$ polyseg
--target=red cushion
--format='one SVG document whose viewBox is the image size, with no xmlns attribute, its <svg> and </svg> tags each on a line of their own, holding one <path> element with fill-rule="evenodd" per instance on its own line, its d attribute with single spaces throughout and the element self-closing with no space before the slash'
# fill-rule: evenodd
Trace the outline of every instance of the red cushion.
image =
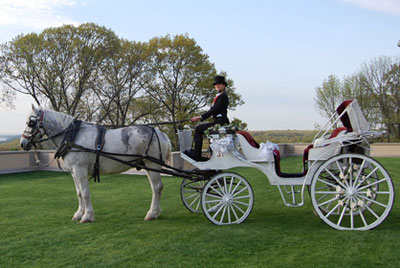
<svg viewBox="0 0 400 268">
<path fill-rule="evenodd" d="M 353 132 L 349 117 L 347 113 L 344 113 L 341 117 L 340 119 L 345 127 L 346 127 L 349 132 Z M 345 101 L 339 105 L 336 110 L 339 116 L 341 115 L 346 108 L 352 101 L 353 100 L 347 100 Z"/>
<path fill-rule="evenodd" d="M 251 135 L 251 134 L 246 131 L 240 130 L 238 131 L 236 131 L 236 133 L 241 134 L 247 141 L 252 147 L 259 148 L 260 146 L 254 139 Z"/>
<path fill-rule="evenodd" d="M 348 129 L 345 127 L 338 127 L 340 128 L 336 128 L 331 134 L 329 138 L 330 139 L 337 137 L 338 134 L 343 131 L 345 131 Z"/>
<path fill-rule="evenodd" d="M 275 170 L 278 176 L 281 176 L 282 174 L 280 168 L 280 151 L 276 149 L 273 150 L 273 151 L 275 163 Z"/>
</svg>

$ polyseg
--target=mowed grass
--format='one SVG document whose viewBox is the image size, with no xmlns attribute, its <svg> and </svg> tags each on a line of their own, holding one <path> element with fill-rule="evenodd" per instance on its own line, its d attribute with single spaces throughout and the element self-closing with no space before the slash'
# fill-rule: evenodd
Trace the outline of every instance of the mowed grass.
<svg viewBox="0 0 400 268">
<path fill-rule="evenodd" d="M 69 175 L 56 172 L 41 172 L 0 175 L 0 267 L 400 267 L 400 212 L 397 200 L 391 214 L 385 222 L 374 230 L 363 232 L 335 231 L 314 215 L 310 200 L 307 193 L 304 207 L 298 208 L 285 207 L 276 188 L 270 185 L 262 173 L 254 169 L 234 169 L 249 180 L 256 195 L 253 211 L 245 222 L 239 225 L 223 226 L 212 225 L 202 214 L 192 214 L 183 205 L 180 199 L 180 178 L 163 177 L 164 189 L 161 203 L 163 211 L 159 219 L 148 222 L 142 221 L 150 205 L 151 192 L 147 178 L 143 176 L 117 175 L 101 176 L 101 183 L 90 182 L 93 205 L 96 213 L 96 222 L 89 224 L 79 224 L 70 220 L 77 207 L 77 200 L 73 182 Z M 400 158 L 379 158 L 380 163 L 390 172 L 396 189 L 400 189 Z M 283 171 L 300 171 L 300 158 L 292 157 L 283 160 Z"/>
</svg>

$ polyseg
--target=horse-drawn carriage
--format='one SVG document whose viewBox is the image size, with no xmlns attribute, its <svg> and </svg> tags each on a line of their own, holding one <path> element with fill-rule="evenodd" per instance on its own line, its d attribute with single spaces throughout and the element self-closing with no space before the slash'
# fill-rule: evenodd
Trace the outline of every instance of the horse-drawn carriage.
<svg viewBox="0 0 400 268">
<path fill-rule="evenodd" d="M 359 107 L 357 100 L 343 102 L 327 123 L 305 150 L 303 160 L 303 173 L 283 173 L 280 168 L 280 153 L 277 146 L 270 143 L 258 145 L 247 132 L 236 132 L 223 127 L 209 135 L 211 156 L 207 161 L 195 161 L 182 152 L 191 147 L 191 130 L 179 130 L 181 157 L 195 167 L 194 169 L 180 169 L 166 164 L 167 156 L 170 152 L 170 144 L 167 136 L 158 130 L 148 126 L 134 126 L 105 131 L 104 127 L 78 121 L 71 116 L 40 108 L 34 108 L 27 122 L 27 127 L 21 139 L 21 146 L 28 151 L 33 145 L 47 139 L 51 139 L 58 147 L 56 156 L 63 158 L 65 168 L 70 171 L 74 179 L 79 203 L 79 207 L 72 219 L 82 222 L 94 222 L 94 213 L 90 198 L 88 182 L 88 174 L 119 172 L 131 167 L 142 168 L 147 171 L 153 194 L 151 205 L 145 219 L 156 219 L 160 213 L 160 198 L 162 187 L 160 172 L 182 177 L 181 195 L 184 205 L 192 212 L 202 212 L 213 224 L 222 225 L 241 223 L 249 216 L 253 207 L 254 197 L 252 188 L 246 179 L 240 175 L 228 170 L 235 167 L 249 167 L 258 169 L 267 177 L 271 185 L 277 186 L 285 205 L 292 207 L 302 206 L 304 202 L 304 194 L 306 187 L 310 194 L 314 210 L 325 223 L 338 230 L 368 230 L 376 227 L 383 222 L 390 213 L 394 200 L 394 190 L 392 181 L 387 171 L 375 160 L 370 157 L 369 140 L 382 134 L 371 130 Z M 46 134 L 48 138 L 41 139 Z"/>
<path fill-rule="evenodd" d="M 251 167 L 260 170 L 268 179 L 271 185 L 277 186 L 285 205 L 291 207 L 303 206 L 304 202 L 304 194 L 306 187 L 311 197 L 314 210 L 323 221 L 332 227 L 339 230 L 366 230 L 374 228 L 383 222 L 390 213 L 394 199 L 394 190 L 392 181 L 387 171 L 375 160 L 369 157 L 370 151 L 369 140 L 382 134 L 371 130 L 369 125 L 362 113 L 357 100 L 343 102 L 321 131 L 316 135 L 311 145 L 304 150 L 303 160 L 304 166 L 302 173 L 282 173 L 280 167 L 280 154 L 276 145 L 263 143 L 260 147 L 245 131 L 233 132 L 221 127 L 218 133 L 209 134 L 211 151 L 211 156 L 209 160 L 204 162 L 197 162 L 182 153 L 181 157 L 200 170 L 222 170 L 206 180 L 198 180 L 184 179 L 181 188 L 181 194 L 184 205 L 192 212 L 203 212 L 210 221 L 218 225 L 241 223 L 248 217 L 252 209 L 254 200 L 252 188 L 245 178 L 235 173 L 221 171 L 236 167 Z M 181 151 L 191 146 L 191 130 L 179 131 Z"/>
</svg>

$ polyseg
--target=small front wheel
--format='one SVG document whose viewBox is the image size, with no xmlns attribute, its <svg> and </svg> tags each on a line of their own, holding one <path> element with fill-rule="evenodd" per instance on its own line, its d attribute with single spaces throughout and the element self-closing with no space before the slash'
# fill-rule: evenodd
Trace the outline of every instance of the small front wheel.
<svg viewBox="0 0 400 268">
<path fill-rule="evenodd" d="M 253 207 L 254 197 L 253 191 L 250 185 L 245 178 L 235 173 L 221 173 L 211 178 L 204 187 L 202 194 L 202 207 L 204 215 L 213 223 L 217 225 L 221 225 L 238 224 L 244 221 L 248 217 L 251 212 Z"/>
<path fill-rule="evenodd" d="M 203 190 L 204 186 L 206 182 L 203 180 L 192 180 L 184 178 L 182 182 L 180 191 L 181 193 L 181 198 L 184 205 L 190 212 L 195 213 L 201 213 L 201 194 Z"/>
</svg>

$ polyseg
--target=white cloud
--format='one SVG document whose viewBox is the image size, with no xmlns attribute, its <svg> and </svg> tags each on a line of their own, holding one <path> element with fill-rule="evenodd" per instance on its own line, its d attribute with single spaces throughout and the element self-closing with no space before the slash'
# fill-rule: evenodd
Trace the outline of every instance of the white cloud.
<svg viewBox="0 0 400 268">
<path fill-rule="evenodd" d="M 400 16 L 400 1 L 398 0 L 341 0 L 341 1 L 359 6 L 359 7 L 371 10 L 378 11 L 386 13 L 398 15 Z"/>
<path fill-rule="evenodd" d="M 76 0 L 0 0 L 0 26 L 19 26 L 37 29 L 43 29 L 43 28 L 60 26 L 64 24 L 72 24 L 76 25 L 80 23 L 62 14 L 61 10 L 69 7 L 73 7 L 78 4 Z"/>
</svg>

